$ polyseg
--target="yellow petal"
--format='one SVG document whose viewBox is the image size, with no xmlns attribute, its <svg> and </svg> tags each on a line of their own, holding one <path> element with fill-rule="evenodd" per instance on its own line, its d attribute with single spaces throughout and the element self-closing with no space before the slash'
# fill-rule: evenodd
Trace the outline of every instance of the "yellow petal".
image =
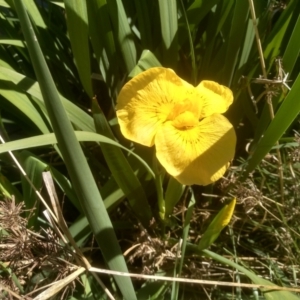
<svg viewBox="0 0 300 300">
<path fill-rule="evenodd" d="M 174 121 L 169 121 L 162 125 L 158 131 L 155 138 L 156 152 L 157 158 L 168 173 L 176 178 L 181 183 L 187 185 L 197 184 L 200 185 L 207 185 L 217 180 L 222 177 L 229 165 L 229 161 L 233 159 L 235 150 L 236 136 L 233 128 L 229 121 L 223 115 L 215 114 L 200 121 L 196 127 L 181 127 L 185 129 L 178 129 L 178 124 L 174 125 L 178 120 Z"/>
<path fill-rule="evenodd" d="M 187 105 L 191 110 L 195 110 L 194 106 L 198 107 L 199 115 L 201 109 L 198 102 L 198 93 L 196 89 L 176 75 L 173 70 L 159 67 L 160 68 L 152 68 L 138 75 L 128 82 L 122 89 L 117 100 L 117 115 L 122 133 L 126 138 L 138 143 L 151 147 L 154 143 L 154 138 L 159 127 L 168 119 L 172 119 L 185 110 Z M 194 104 L 189 104 L 192 100 Z"/>
<path fill-rule="evenodd" d="M 228 107 L 232 104 L 233 100 L 233 96 L 232 91 L 228 88 L 217 83 L 213 81 L 202 81 L 196 88 L 201 96 L 201 100 L 203 109 L 201 114 L 201 118 L 207 117 L 215 113 L 221 114 L 227 111 Z"/>
</svg>

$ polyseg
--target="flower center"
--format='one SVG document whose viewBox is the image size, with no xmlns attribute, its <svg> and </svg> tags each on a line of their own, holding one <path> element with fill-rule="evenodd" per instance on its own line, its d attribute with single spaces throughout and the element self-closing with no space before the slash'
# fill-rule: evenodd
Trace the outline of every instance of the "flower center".
<svg viewBox="0 0 300 300">
<path fill-rule="evenodd" d="M 198 120 L 195 115 L 191 112 L 190 111 L 186 111 L 182 113 L 175 118 L 172 123 L 174 127 L 178 128 L 179 129 L 186 129 L 197 126 L 198 122 Z"/>
<path fill-rule="evenodd" d="M 193 102 L 188 99 L 186 99 L 180 103 L 176 103 L 170 112 L 167 117 L 167 120 L 172 121 L 173 126 L 174 126 L 179 129 L 184 129 L 194 127 L 198 124 L 197 110 L 198 110 L 193 103 Z"/>
<path fill-rule="evenodd" d="M 184 112 L 188 111 L 193 112 L 194 112 L 196 116 L 197 114 L 196 110 L 198 110 L 198 105 L 195 105 L 195 103 L 189 99 L 186 99 L 179 103 L 176 103 L 172 108 L 167 118 L 167 120 L 174 120 L 176 117 Z"/>
</svg>

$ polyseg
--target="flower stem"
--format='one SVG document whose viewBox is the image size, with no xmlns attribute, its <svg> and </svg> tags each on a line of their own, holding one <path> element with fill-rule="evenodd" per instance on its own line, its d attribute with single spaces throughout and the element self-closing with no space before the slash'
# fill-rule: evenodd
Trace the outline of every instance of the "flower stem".
<svg viewBox="0 0 300 300">
<path fill-rule="evenodd" d="M 157 190 L 158 201 L 159 215 L 162 221 L 166 220 L 165 219 L 165 200 L 163 195 L 162 178 L 162 174 L 157 174 L 155 181 L 156 186 Z"/>
<path fill-rule="evenodd" d="M 153 170 L 155 174 L 155 184 L 157 192 L 157 196 L 159 213 L 160 218 L 164 223 L 165 219 L 165 210 L 166 210 L 165 206 L 165 202 L 163 190 L 163 181 L 164 173 L 160 166 L 156 158 L 156 156 L 154 156 L 153 159 Z"/>
</svg>

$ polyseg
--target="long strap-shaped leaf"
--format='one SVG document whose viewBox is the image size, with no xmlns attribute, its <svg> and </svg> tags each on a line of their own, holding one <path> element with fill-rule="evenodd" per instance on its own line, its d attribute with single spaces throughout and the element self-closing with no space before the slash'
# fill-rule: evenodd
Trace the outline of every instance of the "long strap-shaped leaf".
<svg viewBox="0 0 300 300">
<path fill-rule="evenodd" d="M 105 208 L 100 194 L 79 144 L 76 138 L 70 122 L 60 100 L 54 83 L 49 71 L 26 12 L 23 4 L 21 0 L 15 0 L 15 6 L 17 11 L 33 65 L 42 93 L 46 106 L 58 143 L 72 182 L 79 199 L 105 259 L 111 269 L 120 271 L 127 272 L 127 267 L 109 217 Z M 136 299 L 131 280 L 127 278 L 116 277 L 115 279 L 125 299 Z"/>
<path fill-rule="evenodd" d="M 74 0 L 64 0 L 67 17 L 66 20 L 67 20 L 68 30 L 69 35 L 73 53 L 78 71 L 82 84 L 85 90 L 91 98 L 93 94 L 92 87 L 90 77 L 91 73 L 90 64 L 90 54 L 89 43 L 87 14 L 86 1 Z"/>
<path fill-rule="evenodd" d="M 10 142 L 6 142 L 5 144 L 0 144 L 0 154 L 5 152 L 26 149 L 30 148 L 43 146 L 56 144 L 57 140 L 56 136 L 52 133 L 45 134 L 36 136 L 28 138 L 21 139 Z M 127 148 L 116 142 L 102 135 L 95 133 L 91 132 L 79 131 L 74 131 L 75 135 L 78 141 L 85 142 L 98 142 L 113 145 L 122 149 L 128 152 L 138 160 L 145 168 L 148 173 L 154 178 L 155 174 L 146 162 L 139 156 Z"/>
<path fill-rule="evenodd" d="M 166 1 L 164 0 L 159 0 L 159 10 L 161 23 L 161 27 L 163 43 L 163 55 L 166 66 L 176 69 L 176 65 L 178 52 L 178 47 L 177 34 L 178 28 L 177 9 L 177 5 L 175 0 Z"/>
<path fill-rule="evenodd" d="M 136 48 L 134 43 L 133 34 L 130 28 L 128 23 L 128 19 L 124 8 L 122 0 L 109 0 L 107 1 L 102 1 L 107 3 L 108 10 L 114 32 L 115 38 L 119 45 L 126 69 L 128 73 L 135 67 L 136 63 Z"/>
<path fill-rule="evenodd" d="M 114 178 L 128 199 L 129 203 L 131 207 L 135 213 L 139 218 L 144 226 L 149 226 L 152 216 L 151 210 L 149 205 L 147 199 L 145 192 L 137 176 L 136 176 L 126 158 L 122 152 L 121 149 L 108 144 L 101 144 L 101 149 L 107 163 L 111 171 Z M 97 100 L 94 97 L 92 104 L 92 111 L 96 129 L 97 132 L 112 139 L 113 139 L 113 134 L 103 113 L 101 109 L 98 104 Z"/>
<path fill-rule="evenodd" d="M 114 90 L 117 85 L 119 78 L 119 67 L 121 59 L 118 56 L 111 22 L 110 21 L 108 6 L 106 0 L 92 0 L 86 2 L 88 15 L 89 33 L 91 42 L 101 73 L 106 84 L 110 92 L 111 97 L 114 93 Z"/>
</svg>

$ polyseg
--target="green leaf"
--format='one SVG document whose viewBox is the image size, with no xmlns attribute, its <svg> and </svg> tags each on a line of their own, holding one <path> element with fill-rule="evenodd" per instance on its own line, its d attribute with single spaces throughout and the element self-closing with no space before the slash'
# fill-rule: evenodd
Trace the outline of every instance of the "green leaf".
<svg viewBox="0 0 300 300">
<path fill-rule="evenodd" d="M 231 202 L 223 207 L 219 213 L 218 213 L 210 224 L 200 240 L 198 247 L 201 250 L 206 249 L 216 240 L 223 229 L 227 226 L 230 221 L 233 214 L 236 202 L 236 201 L 235 197 Z"/>
<path fill-rule="evenodd" d="M 120 48 L 121 52 L 126 68 L 127 73 L 130 73 L 136 64 L 137 57 L 137 53 L 136 48 L 134 42 L 134 37 L 128 23 L 128 19 L 125 12 L 123 4 L 121 0 L 109 0 L 107 3 L 110 17 L 112 24 L 116 41 L 117 41 Z"/>
<path fill-rule="evenodd" d="M 79 212 L 83 213 L 82 208 L 74 190 L 69 180 L 62 174 L 53 167 L 51 166 L 47 166 L 49 169 L 53 178 L 63 192 L 68 198 L 70 201 L 76 208 Z"/>
<path fill-rule="evenodd" d="M 247 4 L 246 6 L 244 1 L 236 1 L 235 3 L 229 35 L 226 44 L 225 43 L 226 49 L 226 54 L 224 58 L 223 58 L 225 63 L 224 66 L 221 83 L 227 86 L 231 86 L 233 76 L 238 63 L 238 58 L 242 49 L 243 42 L 245 37 L 248 19 L 249 9 Z"/>
<path fill-rule="evenodd" d="M 268 38 L 264 43 L 266 46 L 264 52 L 264 56 L 266 60 L 266 66 L 270 66 L 272 61 L 279 55 L 280 55 L 280 51 L 283 45 L 282 44 L 284 38 L 286 34 L 290 34 L 287 30 L 290 23 L 292 19 L 293 14 L 297 14 L 296 15 L 298 19 L 299 13 L 299 1 L 290 1 L 287 7 L 283 11 L 276 23 L 271 33 Z"/>
<path fill-rule="evenodd" d="M 27 213 L 28 227 L 33 227 L 38 228 L 37 219 L 39 212 L 39 202 L 40 204 L 39 198 L 36 193 L 36 190 L 40 191 L 43 186 L 42 173 L 45 169 L 47 165 L 28 151 L 22 151 L 21 153 L 15 154 L 19 162 L 23 168 L 31 182 L 36 189 L 37 190 L 33 189 L 31 185 L 23 175 L 21 179 L 23 195 L 23 199 L 27 210 L 26 215 Z"/>
<path fill-rule="evenodd" d="M 284 54 L 282 58 L 283 66 L 285 68 L 285 72 L 288 73 L 292 73 L 293 70 L 297 60 L 299 58 L 300 46 L 299 40 L 300 30 L 300 16 L 298 16 L 297 21 L 294 27 L 291 35 L 286 48 Z"/>
<path fill-rule="evenodd" d="M 162 38 L 163 46 L 162 44 L 163 50 L 163 62 L 164 60 L 163 66 L 170 67 L 176 70 L 178 51 L 178 40 L 177 42 L 178 26 L 177 7 L 176 0 L 171 0 L 167 1 L 163 0 L 158 0 L 159 7 L 161 26 Z"/>
<path fill-rule="evenodd" d="M 5 0 L 0 0 L 0 5 L 7 8 L 11 8 L 10 7 L 6 2 Z"/>
<path fill-rule="evenodd" d="M 149 226 L 150 222 L 152 218 L 152 213 L 144 190 L 141 185 L 141 184 L 128 162 L 121 150 L 121 149 L 108 144 L 101 144 L 101 149 L 110 170 L 115 180 L 124 193 L 127 198 L 129 202 L 130 206 L 141 221 L 144 226 Z M 92 104 L 92 111 L 96 129 L 98 133 L 103 135 L 112 139 L 114 138 L 113 134 L 104 115 L 99 106 L 96 99 L 94 97 Z"/>
<path fill-rule="evenodd" d="M 8 101 L 12 104 L 21 112 L 29 118 L 37 127 L 43 133 L 49 133 L 48 125 L 42 117 L 40 113 L 26 94 L 15 89 L 14 85 L 12 83 L 5 80 L 6 78 L 2 75 L 0 69 L 0 79 L 2 82 L 0 88 L 0 94 Z M 1 107 L 6 107 L 7 105 L 3 99 L 0 99 Z"/>
<path fill-rule="evenodd" d="M 110 91 L 111 97 L 114 93 L 114 90 L 118 82 L 119 76 L 118 68 L 121 61 L 118 57 L 117 52 L 116 46 L 113 33 L 112 25 L 110 21 L 109 14 L 108 6 L 105 0 L 92 0 L 86 2 L 88 11 L 89 25 L 89 31 L 91 39 L 92 46 L 94 50 L 101 74 L 108 87 Z"/>
<path fill-rule="evenodd" d="M 208 250 L 204 250 L 197 252 L 197 249 L 196 251 L 199 255 L 203 255 L 204 254 L 209 257 L 225 265 L 232 266 L 230 267 L 234 268 L 243 273 L 249 278 L 251 279 L 254 284 L 263 285 L 276 286 L 276 285 L 269 281 L 258 276 L 252 272 L 243 267 L 236 263 L 222 256 Z M 290 292 L 286 291 L 274 290 L 272 290 L 271 286 L 270 289 L 261 289 L 266 300 L 299 300 L 300 298 L 294 294 Z"/>
<path fill-rule="evenodd" d="M 191 4 L 186 11 L 187 19 L 189 22 L 189 30 L 193 33 L 198 28 L 199 24 L 210 11 L 217 5 L 219 6 L 218 2 L 223 2 L 219 0 L 204 1 L 202 0 L 194 0 Z M 185 23 L 184 16 L 182 16 L 179 21 L 179 42 L 182 46 L 189 37 L 188 32 L 187 33 L 188 28 L 180 25 Z M 220 24 L 222 24 L 221 20 L 222 18 L 221 16 L 219 20 L 218 18 L 218 22 L 214 22 L 215 25 Z M 228 1 L 226 1 L 226 5 L 228 6 Z M 207 26 L 208 30 L 211 26 Z"/>
<path fill-rule="evenodd" d="M 173 212 L 174 207 L 180 199 L 184 191 L 185 187 L 185 186 L 180 183 L 175 179 L 172 177 L 170 177 L 166 191 L 165 196 L 165 214 L 166 218 L 169 218 Z"/>
<path fill-rule="evenodd" d="M 195 0 L 189 7 L 187 11 L 187 16 L 190 23 L 193 27 L 190 29 L 192 30 L 199 24 L 208 13 L 212 10 L 214 6 L 218 4 L 218 2 L 222 2 L 219 0 L 206 1 L 200 0 Z"/>
<path fill-rule="evenodd" d="M 7 45 L 15 46 L 19 47 L 24 48 L 24 44 L 21 40 L 9 39 L 0 39 L 0 44 Z"/>
<path fill-rule="evenodd" d="M 182 240 L 181 253 L 178 267 L 176 271 L 177 271 L 175 275 L 176 276 L 180 277 L 184 263 L 187 244 L 188 239 L 189 237 L 189 233 L 190 225 L 193 215 L 194 208 L 196 203 L 196 201 L 194 193 L 192 189 L 190 189 L 191 194 L 191 198 L 188 205 L 186 214 L 185 214 L 183 230 Z M 174 281 L 172 284 L 172 299 L 178 299 L 179 289 L 180 285 L 179 282 Z"/>
<path fill-rule="evenodd" d="M 221 49 L 219 54 L 220 58 L 219 61 L 216 57 L 216 51 L 219 47 L 219 36 L 224 34 L 226 32 L 224 24 L 226 23 L 231 15 L 234 4 L 234 0 L 222 1 L 201 1 L 196 1 L 191 5 L 195 8 L 189 8 L 187 15 L 190 25 L 191 30 L 195 27 L 195 23 L 199 26 L 197 23 L 200 16 L 204 17 L 204 11 L 206 15 L 211 11 L 215 4 L 216 6 L 216 10 L 214 13 L 210 13 L 209 15 L 207 27 L 206 49 L 203 55 L 203 59 L 201 60 L 201 64 L 198 68 L 198 74 L 199 78 L 208 78 L 212 77 L 216 80 L 220 80 L 220 78 L 216 76 L 220 71 L 221 67 L 224 63 L 224 56 L 226 52 L 226 48 L 223 41 L 221 45 L 223 45 Z M 197 6 L 193 5 L 198 2 Z"/>
<path fill-rule="evenodd" d="M 89 32 L 87 12 L 86 2 L 79 0 L 64 0 L 67 17 L 66 16 L 68 31 L 71 43 L 73 53 L 78 72 L 83 86 L 88 95 L 92 98 L 93 94 L 91 82 L 90 56 L 89 41 Z"/>
<path fill-rule="evenodd" d="M 11 198 L 14 196 L 16 200 L 17 203 L 19 203 L 24 200 L 22 196 L 18 190 L 4 175 L 0 173 L 0 191 L 1 195 L 7 198 Z"/>
<path fill-rule="evenodd" d="M 104 205 L 108 212 L 112 211 L 117 206 L 121 203 L 124 198 L 124 193 L 119 188 L 115 182 L 113 178 L 110 178 L 101 189 L 101 193 L 103 198 Z M 83 215 L 79 216 L 72 224 L 69 229 L 71 234 L 79 247 L 83 246 L 87 239 L 92 233 L 87 218 Z M 64 188 L 62 192 L 65 192 Z"/>
<path fill-rule="evenodd" d="M 245 177 L 251 172 L 255 169 L 255 168 L 271 149 L 288 128 L 298 115 L 300 111 L 300 101 L 298 101 L 298 96 L 300 92 L 300 76 L 299 74 L 290 91 L 278 110 L 274 118 L 271 122 L 266 131 L 259 141 L 254 150 L 248 161 L 247 166 L 243 175 Z"/>
<path fill-rule="evenodd" d="M 21 91 L 25 92 L 34 97 L 33 99 L 45 114 L 46 118 L 48 115 L 42 95 L 40 88 L 39 83 L 32 79 L 5 67 L 0 67 L 0 79 L 2 78 L 7 81 L 11 81 L 15 86 L 10 85 L 10 90 L 9 95 L 15 95 L 13 94 Z M 93 120 L 87 113 L 62 96 L 60 95 L 61 100 L 70 120 L 75 126 L 77 128 L 86 131 L 95 131 Z M 9 99 L 12 99 L 12 103 L 22 111 L 24 111 L 23 105 L 25 100 L 21 101 L 14 101 L 14 97 L 10 96 Z M 34 115 L 31 119 L 35 122 L 40 119 Z M 28 116 L 32 115 L 29 112 Z M 1 88 L 0 91 L 1 94 Z"/>
<path fill-rule="evenodd" d="M 79 144 L 69 120 L 61 102 L 53 80 L 50 73 L 34 33 L 27 14 L 21 0 L 15 0 L 15 5 L 20 21 L 21 27 L 25 37 L 33 66 L 37 77 L 46 106 L 51 123 L 57 139 L 59 148 L 61 152 L 74 188 L 97 241 L 100 247 L 105 260 L 111 269 L 124 272 L 128 272 L 127 266 L 123 256 L 111 222 L 96 184 Z M 122 278 L 115 276 L 115 280 L 124 298 L 133 300 L 137 298 L 130 278 Z"/>
<path fill-rule="evenodd" d="M 154 36 L 153 31 L 153 19 L 151 14 L 151 10 L 153 3 L 152 1 L 142 0 L 134 0 L 135 5 L 137 12 L 138 24 L 139 24 L 138 28 L 140 31 L 141 41 L 143 50 L 144 49 L 153 49 L 153 40 Z"/>
<path fill-rule="evenodd" d="M 144 50 L 137 64 L 134 68 L 130 73 L 128 77 L 131 78 L 132 78 L 142 72 L 150 68 L 155 67 L 161 66 L 161 64 L 160 63 L 152 52 L 148 50 Z"/>
<path fill-rule="evenodd" d="M 50 2 L 62 8 L 66 7 L 65 6 L 63 2 L 63 0 L 59 1 L 61 0 L 51 0 Z"/>
<path fill-rule="evenodd" d="M 156 300 L 160 300 L 165 299 L 165 296 L 164 295 L 166 291 L 169 287 L 169 283 L 167 282 L 163 282 L 148 280 L 150 281 L 148 281 L 142 285 L 141 289 L 137 291 L 137 295 L 138 299 Z"/>
<path fill-rule="evenodd" d="M 185 8 L 182 0 L 180 0 L 180 4 L 182 13 L 184 18 L 185 24 L 185 26 L 187 30 L 189 40 L 190 52 L 192 68 L 192 72 L 191 81 L 196 87 L 197 83 L 197 71 L 195 53 L 194 46 L 191 31 L 189 24 L 189 22 Z"/>
<path fill-rule="evenodd" d="M 5 152 L 18 150 L 55 144 L 57 143 L 57 137 L 52 133 L 48 133 L 50 134 L 46 134 L 33 137 L 27 138 L 5 143 L 0 145 L 0 154 Z M 136 158 L 145 168 L 148 173 L 154 178 L 155 176 L 152 170 L 146 162 L 133 152 L 120 144 L 108 138 L 103 136 L 96 133 L 79 131 L 74 131 L 75 135 L 78 141 L 85 142 L 91 142 L 91 141 L 111 144 L 124 150 L 128 152 Z"/>
<path fill-rule="evenodd" d="M 266 68 L 268 72 L 274 64 L 278 55 L 282 56 L 282 61 L 285 72 L 291 73 L 296 65 L 300 48 L 298 36 L 299 30 L 299 20 L 300 2 L 296 1 L 291 1 L 276 22 L 274 27 L 271 33 L 263 44 L 265 45 L 264 56 L 266 59 Z M 261 138 L 264 134 L 271 121 L 269 108 L 266 100 L 265 104 L 258 123 L 255 127 L 255 133 L 251 147 L 251 153 L 256 148 Z M 273 106 L 276 111 L 278 104 L 283 100 L 283 95 L 279 95 L 274 97 L 273 98 Z M 250 77 L 257 73 L 258 65 L 254 64 L 250 73 Z M 258 94 L 264 91 L 263 89 L 258 89 L 252 85 L 252 88 L 256 88 L 256 90 L 261 91 Z M 248 116 L 249 116 L 248 112 L 249 110 L 245 109 Z M 295 72 L 295 76 L 297 76 L 298 72 Z M 249 95 L 248 100 L 249 102 Z"/>
<path fill-rule="evenodd" d="M 23 0 L 23 2 L 27 10 L 35 25 L 41 28 L 46 29 L 47 27 L 47 25 L 46 25 L 34 0 Z"/>
</svg>

